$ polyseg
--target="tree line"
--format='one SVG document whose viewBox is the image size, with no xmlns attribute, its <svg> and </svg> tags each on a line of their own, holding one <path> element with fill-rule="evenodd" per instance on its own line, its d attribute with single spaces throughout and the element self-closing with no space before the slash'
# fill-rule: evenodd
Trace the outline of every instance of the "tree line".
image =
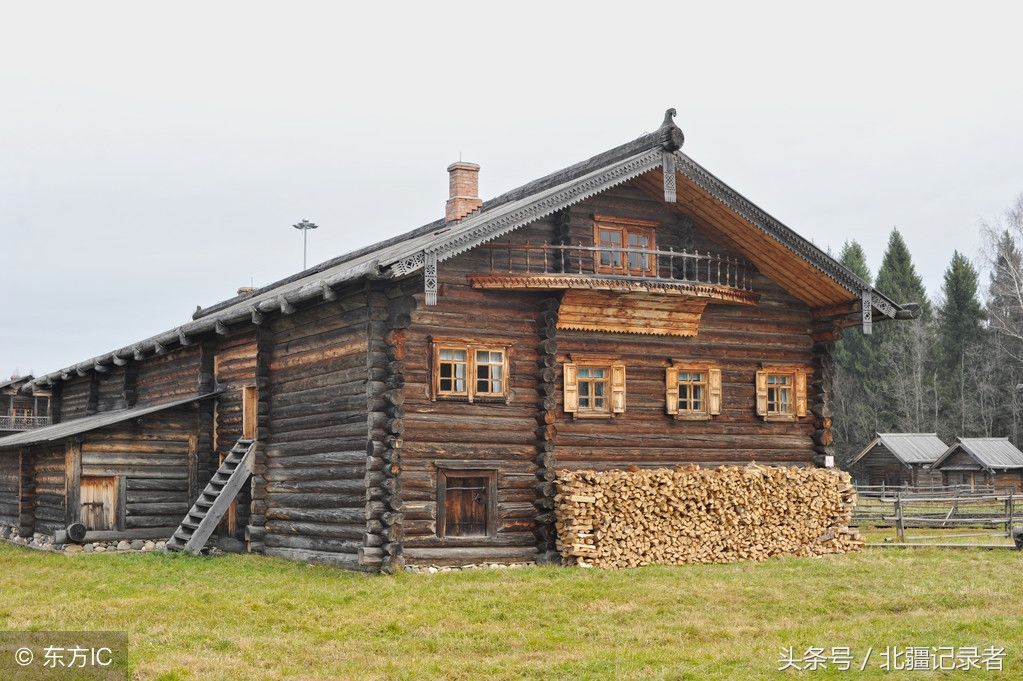
<svg viewBox="0 0 1023 681">
<path fill-rule="evenodd" d="M 845 464 L 879 432 L 936 432 L 946 443 L 957 437 L 1007 437 L 1019 447 L 1023 428 L 1023 206 L 1023 194 L 997 223 L 981 225 L 982 247 L 978 265 L 956 250 L 944 273 L 940 295 L 930 300 L 901 233 L 893 228 L 879 270 L 874 278 L 860 243 L 846 241 L 838 257 L 842 263 L 897 303 L 920 303 L 918 319 L 877 323 L 869 336 L 848 328 L 836 346 L 832 396 L 835 445 L 839 464 Z"/>
</svg>

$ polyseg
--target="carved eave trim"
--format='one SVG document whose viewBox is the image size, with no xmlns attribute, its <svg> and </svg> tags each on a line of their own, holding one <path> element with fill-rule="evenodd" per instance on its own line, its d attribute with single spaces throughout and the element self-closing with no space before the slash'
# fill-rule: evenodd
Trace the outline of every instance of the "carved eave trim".
<svg viewBox="0 0 1023 681">
<path fill-rule="evenodd" d="M 722 286 L 694 283 L 651 280 L 643 281 L 565 274 L 503 275 L 480 274 L 467 276 L 470 286 L 479 289 L 510 290 L 589 290 L 625 293 L 634 292 L 709 299 L 714 302 L 753 305 L 759 301 L 759 294 L 749 291 Z"/>
<path fill-rule="evenodd" d="M 805 239 L 768 214 L 680 151 L 675 151 L 676 170 L 744 220 L 792 251 L 817 270 L 838 283 L 856 296 L 861 296 L 865 288 L 870 291 L 869 299 L 873 307 L 889 318 L 895 318 L 899 306 L 879 292 L 870 287 L 866 282 Z"/>
</svg>

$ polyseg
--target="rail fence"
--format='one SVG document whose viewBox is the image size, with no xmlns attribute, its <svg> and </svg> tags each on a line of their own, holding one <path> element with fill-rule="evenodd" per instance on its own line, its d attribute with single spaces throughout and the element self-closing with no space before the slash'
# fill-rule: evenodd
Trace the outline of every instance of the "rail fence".
<svg viewBox="0 0 1023 681">
<path fill-rule="evenodd" d="M 895 540 L 868 544 L 875 546 L 923 546 L 991 548 L 1019 548 L 1023 547 L 1023 518 L 1023 497 L 1019 493 L 998 491 L 990 487 L 949 486 L 945 487 L 907 487 L 891 488 L 860 486 L 857 490 L 857 504 L 853 514 L 853 525 L 862 528 L 894 528 Z"/>
</svg>

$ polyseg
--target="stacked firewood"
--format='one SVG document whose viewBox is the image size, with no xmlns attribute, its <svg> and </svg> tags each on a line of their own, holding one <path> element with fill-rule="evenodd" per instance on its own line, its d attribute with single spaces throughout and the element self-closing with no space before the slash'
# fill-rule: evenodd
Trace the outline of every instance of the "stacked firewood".
<svg viewBox="0 0 1023 681">
<path fill-rule="evenodd" d="M 567 564 L 614 568 L 634 567 L 652 564 L 713 563 L 766 559 L 773 556 L 805 556 L 856 551 L 864 545 L 858 534 L 849 527 L 856 496 L 847 473 L 827 469 L 753 466 L 710 469 L 691 466 L 676 469 L 587 471 L 563 471 L 558 474 L 555 503 L 558 549 Z"/>
</svg>

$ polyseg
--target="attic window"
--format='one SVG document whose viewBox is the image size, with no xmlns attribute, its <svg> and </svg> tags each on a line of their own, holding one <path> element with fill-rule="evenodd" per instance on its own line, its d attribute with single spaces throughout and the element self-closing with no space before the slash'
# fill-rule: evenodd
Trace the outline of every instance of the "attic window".
<svg viewBox="0 0 1023 681">
<path fill-rule="evenodd" d="M 656 255 L 630 251 L 632 248 L 644 251 L 652 251 L 656 249 L 656 235 L 655 228 L 658 223 L 651 221 L 621 218 L 610 216 L 594 215 L 594 245 L 600 248 L 595 257 L 595 272 L 639 276 L 654 276 L 657 270 Z"/>
</svg>

